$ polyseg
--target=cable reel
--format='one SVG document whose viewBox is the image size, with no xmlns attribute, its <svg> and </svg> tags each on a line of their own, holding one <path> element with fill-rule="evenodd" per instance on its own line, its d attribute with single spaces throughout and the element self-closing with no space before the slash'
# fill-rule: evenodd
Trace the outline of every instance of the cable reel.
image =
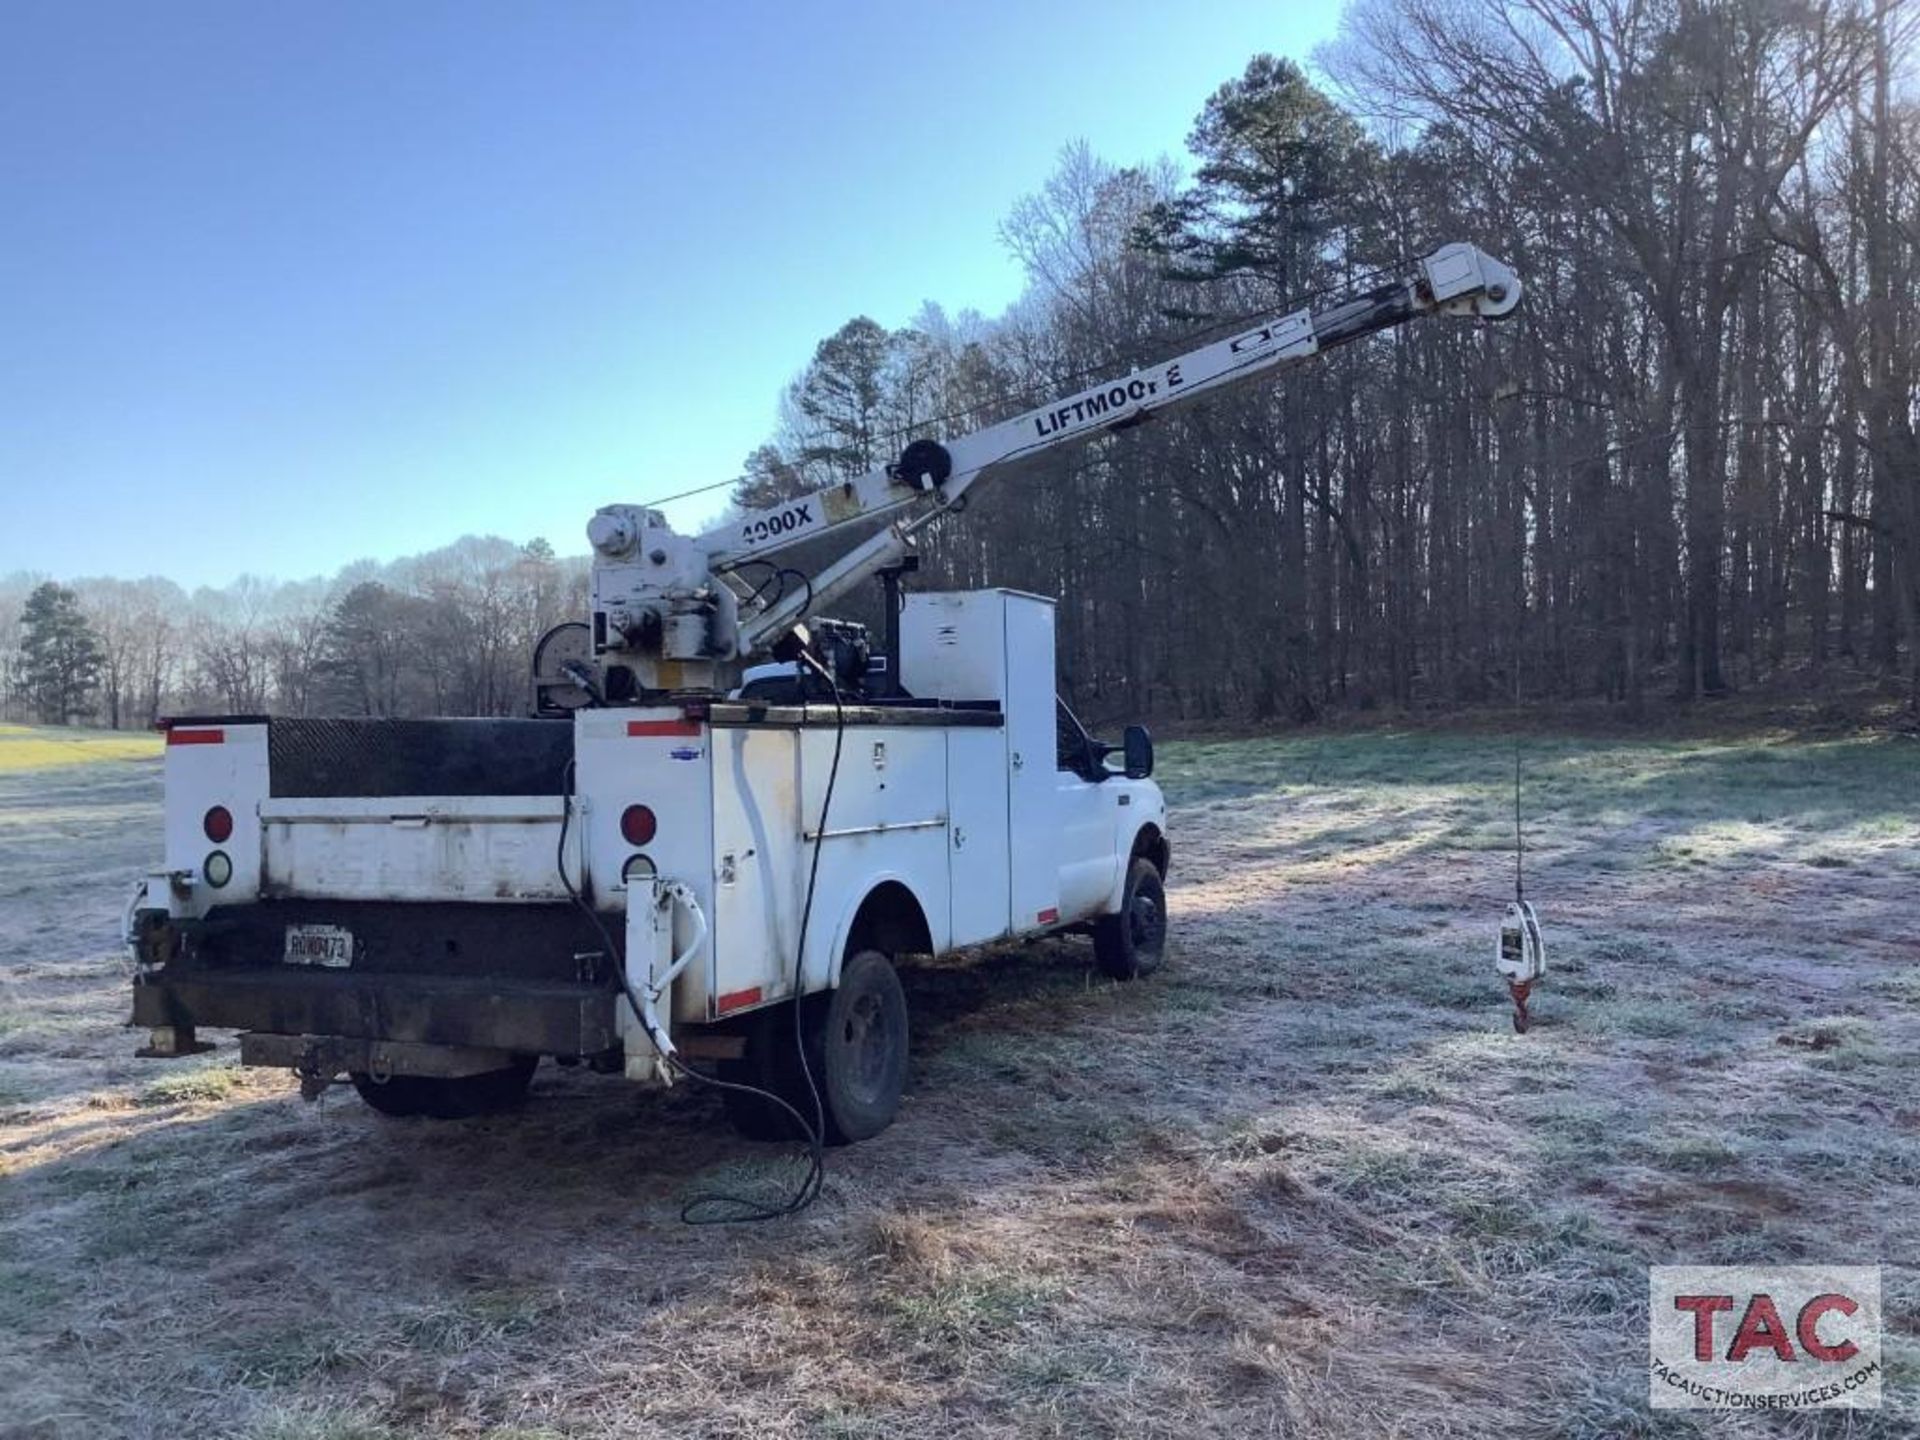
<svg viewBox="0 0 1920 1440">
<path fill-rule="evenodd" d="M 600 701 L 591 671 L 594 657 L 591 628 L 586 622 L 568 621 L 554 626 L 544 633 L 535 646 L 532 667 L 535 713 L 541 715 L 562 715 Z"/>
</svg>

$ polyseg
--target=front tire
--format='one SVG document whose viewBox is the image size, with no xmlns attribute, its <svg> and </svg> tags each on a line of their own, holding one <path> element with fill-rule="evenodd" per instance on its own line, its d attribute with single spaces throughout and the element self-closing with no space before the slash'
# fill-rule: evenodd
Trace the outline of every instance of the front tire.
<svg viewBox="0 0 1920 1440">
<path fill-rule="evenodd" d="M 519 1056 L 506 1068 L 460 1077 L 394 1075 L 381 1080 L 366 1072 L 350 1072 L 350 1078 L 361 1099 L 379 1114 L 395 1118 L 422 1116 L 438 1119 L 460 1119 L 499 1112 L 518 1104 L 524 1097 L 538 1063 L 538 1056 Z"/>
<path fill-rule="evenodd" d="M 1135 857 L 1130 863 L 1119 913 L 1101 918 L 1094 926 L 1095 961 L 1104 973 L 1117 980 L 1129 981 L 1151 975 L 1163 963 L 1167 934 L 1166 902 L 1161 874 L 1151 861 L 1144 857 Z"/>
</svg>

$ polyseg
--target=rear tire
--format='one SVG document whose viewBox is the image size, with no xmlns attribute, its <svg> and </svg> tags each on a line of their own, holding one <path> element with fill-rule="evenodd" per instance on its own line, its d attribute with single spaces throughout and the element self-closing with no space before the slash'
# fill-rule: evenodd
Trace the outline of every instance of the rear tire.
<svg viewBox="0 0 1920 1440">
<path fill-rule="evenodd" d="M 909 1036 L 905 996 L 890 960 L 878 950 L 857 951 L 844 964 L 839 985 L 832 992 L 807 997 L 802 1003 L 800 1022 L 808 1064 L 803 1071 L 795 1038 L 793 1013 L 786 1005 L 770 1008 L 748 1034 L 746 1055 L 720 1066 L 719 1079 L 775 1094 L 812 1126 L 818 1113 L 824 1118 L 825 1144 L 842 1145 L 877 1136 L 895 1119 L 904 1085 Z M 807 1137 L 787 1111 L 764 1095 L 729 1089 L 722 1092 L 725 1112 L 738 1133 L 751 1140 L 803 1140 Z"/>
<path fill-rule="evenodd" d="M 815 1122 L 815 1102 L 799 1065 L 793 1009 L 790 1003 L 772 1006 L 749 1017 L 745 1030 L 745 1053 L 738 1059 L 720 1062 L 716 1077 L 730 1087 L 722 1091 L 723 1109 L 734 1130 L 745 1139 L 768 1142 L 804 1139 L 807 1133 L 786 1110 L 767 1096 L 776 1095 L 803 1117 L 809 1129 Z"/>
<path fill-rule="evenodd" d="M 887 1128 L 895 1118 L 904 1086 L 910 1032 L 904 992 L 889 958 L 877 950 L 864 950 L 847 959 L 818 1033 L 822 1054 L 822 1100 L 826 1113 L 829 1143 L 844 1144 L 871 1138 Z"/>
<path fill-rule="evenodd" d="M 1150 975 L 1159 968 L 1164 958 L 1167 930 L 1164 888 L 1158 869 L 1145 857 L 1135 857 L 1130 863 L 1119 913 L 1098 919 L 1094 927 L 1095 961 L 1104 973 L 1117 980 L 1129 981 Z"/>
<path fill-rule="evenodd" d="M 520 1056 L 509 1067 L 456 1078 L 398 1075 L 381 1080 L 366 1072 L 350 1072 L 350 1079 L 364 1103 L 381 1114 L 393 1118 L 420 1116 L 438 1119 L 461 1119 L 503 1111 L 523 1100 L 538 1063 L 538 1056 Z"/>
</svg>

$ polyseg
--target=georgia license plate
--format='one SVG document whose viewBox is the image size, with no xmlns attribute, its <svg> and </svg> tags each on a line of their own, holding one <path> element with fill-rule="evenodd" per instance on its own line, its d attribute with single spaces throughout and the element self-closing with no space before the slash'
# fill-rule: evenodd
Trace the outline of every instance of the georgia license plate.
<svg viewBox="0 0 1920 1440">
<path fill-rule="evenodd" d="M 320 925 L 291 925 L 286 928 L 284 960 L 289 964 L 314 965 L 330 968 L 347 968 L 352 964 L 353 936 L 351 931 L 343 927 Z"/>
</svg>

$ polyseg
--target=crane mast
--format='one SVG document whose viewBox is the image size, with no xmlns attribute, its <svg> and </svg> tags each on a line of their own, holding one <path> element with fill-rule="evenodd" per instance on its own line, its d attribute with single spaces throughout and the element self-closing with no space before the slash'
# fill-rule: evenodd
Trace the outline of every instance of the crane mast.
<svg viewBox="0 0 1920 1440">
<path fill-rule="evenodd" d="M 1047 453 L 1144 422 L 1235 385 L 1276 374 L 1332 349 L 1428 315 L 1497 319 L 1518 306 L 1522 286 L 1508 267 L 1471 245 L 1451 243 L 1416 263 L 1412 275 L 1328 306 L 1271 318 L 1162 362 L 1113 378 L 949 441 L 915 440 L 890 465 L 742 515 L 698 537 L 677 534 L 658 510 L 622 504 L 602 508 L 587 526 L 592 551 L 591 646 L 602 692 L 611 701 L 673 693 L 724 692 L 735 685 L 746 662 L 769 653 L 801 620 L 912 553 L 918 530 L 955 509 L 971 486 L 989 475 L 1007 473 Z M 764 573 L 796 546 L 882 520 L 886 523 L 795 588 L 749 585 L 741 572 Z"/>
</svg>

